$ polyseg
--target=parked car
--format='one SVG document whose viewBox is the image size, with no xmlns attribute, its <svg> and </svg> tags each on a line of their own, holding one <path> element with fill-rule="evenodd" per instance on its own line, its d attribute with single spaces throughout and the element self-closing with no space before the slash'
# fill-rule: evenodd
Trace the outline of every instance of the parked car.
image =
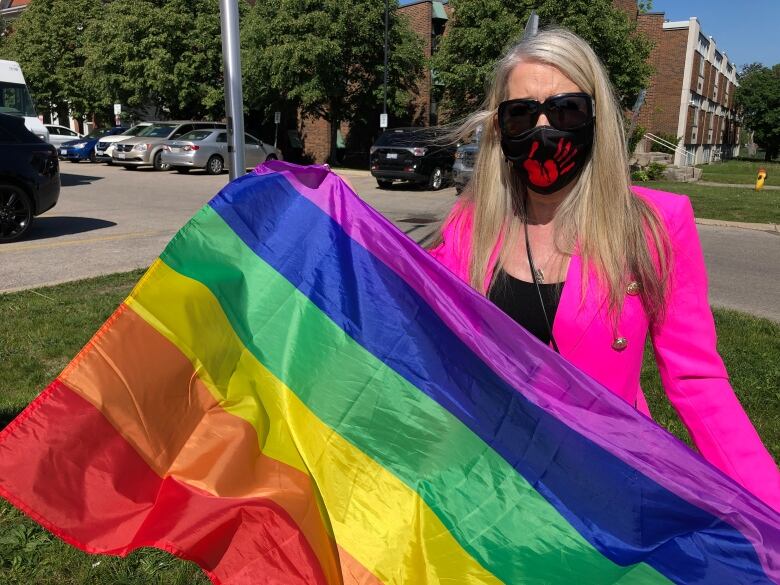
<svg viewBox="0 0 780 585">
<path fill-rule="evenodd" d="M 453 181 L 457 194 L 460 194 L 471 179 L 473 173 L 473 169 L 479 148 L 481 129 L 478 128 L 474 141 L 459 146 L 456 151 L 453 169 Z"/>
<path fill-rule="evenodd" d="M 23 237 L 29 229 L 34 217 L 50 209 L 57 203 L 60 191 L 60 179 L 57 149 L 30 132 L 25 126 L 25 121 L 22 117 L 0 114 L 0 242 L 7 242 Z"/>
<path fill-rule="evenodd" d="M 370 166 L 372 175 L 376 178 L 379 188 L 387 188 L 396 180 L 410 181 L 434 190 L 442 188 L 450 178 L 454 161 L 455 145 L 447 143 L 442 133 L 434 128 L 398 128 L 388 130 L 380 136 L 370 150 Z"/>
<path fill-rule="evenodd" d="M 162 162 L 179 172 L 185 173 L 194 168 L 203 168 L 210 174 L 219 174 L 229 167 L 226 130 L 213 130 L 203 129 L 190 132 L 173 141 L 163 143 Z M 245 162 L 247 168 L 252 168 L 268 160 L 282 159 L 281 153 L 271 145 L 263 142 L 249 134 L 245 134 Z"/>
<path fill-rule="evenodd" d="M 213 129 L 225 129 L 225 123 L 209 122 L 179 121 L 168 121 L 164 122 L 156 122 L 142 131 L 135 137 L 131 137 L 116 143 L 112 157 L 113 163 L 123 165 L 126 169 L 130 170 L 143 166 L 152 166 L 156 170 L 168 170 L 168 164 L 162 161 L 163 145 L 166 141 L 177 139 L 194 130 Z"/>
<path fill-rule="evenodd" d="M 88 160 L 91 162 L 96 162 L 95 147 L 99 139 L 105 136 L 120 134 L 129 128 L 121 127 L 114 127 L 95 129 L 86 135 L 79 139 L 66 142 L 59 147 L 59 158 L 75 163 L 84 160 Z"/>
<path fill-rule="evenodd" d="M 95 147 L 95 159 L 100 162 L 107 162 L 113 165 L 112 156 L 115 145 L 115 143 L 137 135 L 146 128 L 152 125 L 152 122 L 141 122 L 120 134 L 101 137 Z"/>
<path fill-rule="evenodd" d="M 52 124 L 44 124 L 49 133 L 49 138 L 48 142 L 56 147 L 58 147 L 67 142 L 82 138 L 81 134 L 69 128 L 60 125 Z"/>
</svg>

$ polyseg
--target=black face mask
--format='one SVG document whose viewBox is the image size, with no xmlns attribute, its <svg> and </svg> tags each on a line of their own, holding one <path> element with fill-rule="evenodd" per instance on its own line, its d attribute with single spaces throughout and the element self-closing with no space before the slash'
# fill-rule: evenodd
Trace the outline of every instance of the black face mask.
<svg viewBox="0 0 780 585">
<path fill-rule="evenodd" d="M 519 174 L 528 188 L 537 193 L 548 194 L 553 193 L 563 188 L 576 179 L 588 160 L 593 145 L 594 125 L 592 121 L 575 130 L 559 130 L 550 126 L 535 127 L 513 138 L 507 137 L 502 133 L 501 144 L 504 154 Z"/>
</svg>

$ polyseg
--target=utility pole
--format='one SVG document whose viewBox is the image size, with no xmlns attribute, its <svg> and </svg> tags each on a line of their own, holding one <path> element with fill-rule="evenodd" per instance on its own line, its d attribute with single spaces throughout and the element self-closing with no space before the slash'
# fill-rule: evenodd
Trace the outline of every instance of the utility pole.
<svg viewBox="0 0 780 585">
<path fill-rule="evenodd" d="M 387 104 L 388 69 L 388 51 L 389 17 L 389 0 L 385 0 L 385 23 L 384 46 L 384 88 L 383 109 L 383 113 L 380 119 L 380 128 L 384 129 L 388 127 Z"/>
<path fill-rule="evenodd" d="M 243 117 L 243 98 L 240 53 L 239 21 L 237 0 L 220 0 L 221 33 L 224 70 L 225 100 L 226 110 L 229 165 L 229 177 L 231 181 L 245 174 L 245 141 Z"/>
</svg>

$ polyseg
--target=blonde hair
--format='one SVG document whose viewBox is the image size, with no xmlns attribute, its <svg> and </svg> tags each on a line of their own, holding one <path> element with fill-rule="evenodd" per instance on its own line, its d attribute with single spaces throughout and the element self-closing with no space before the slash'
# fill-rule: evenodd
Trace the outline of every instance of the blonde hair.
<svg viewBox="0 0 780 585">
<path fill-rule="evenodd" d="M 631 279 L 641 282 L 641 299 L 650 320 L 662 319 L 669 272 L 670 250 L 666 231 L 651 207 L 631 192 L 622 112 L 603 66 L 589 45 L 577 35 L 562 28 L 544 30 L 512 46 L 498 62 L 482 109 L 471 115 L 453 133 L 461 139 L 470 136 L 481 126 L 483 133 L 471 183 L 464 195 L 474 201 L 474 214 L 472 252 L 469 262 L 471 286 L 484 294 L 488 293 L 485 284 L 491 254 L 499 238 L 504 237 L 500 258 L 504 258 L 517 242 L 525 217 L 525 186 L 506 161 L 501 149 L 499 132 L 494 122 L 499 104 L 507 98 L 508 77 L 519 62 L 526 61 L 540 62 L 555 67 L 585 92 L 592 96 L 595 104 L 595 127 L 592 153 L 570 193 L 557 209 L 554 221 L 556 247 L 566 254 L 572 254 L 577 246 L 583 262 L 583 294 L 588 285 L 589 268 L 594 269 L 599 280 L 607 289 L 608 309 L 614 324 L 622 308 L 626 286 Z"/>
</svg>

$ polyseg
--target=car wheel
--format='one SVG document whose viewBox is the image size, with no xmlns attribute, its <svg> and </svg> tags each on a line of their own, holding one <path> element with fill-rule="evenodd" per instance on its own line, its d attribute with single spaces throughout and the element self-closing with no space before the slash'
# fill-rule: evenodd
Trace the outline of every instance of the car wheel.
<svg viewBox="0 0 780 585">
<path fill-rule="evenodd" d="M 33 220 L 33 207 L 31 199 L 26 192 L 16 186 L 0 184 L 0 242 L 8 242 L 22 237 L 28 230 Z"/>
<path fill-rule="evenodd" d="M 378 188 L 383 189 L 389 189 L 392 185 L 392 181 L 377 179 L 377 182 Z"/>
<path fill-rule="evenodd" d="M 92 163 L 96 163 L 96 156 L 94 150 L 92 150 L 89 155 L 89 161 Z"/>
<path fill-rule="evenodd" d="M 206 170 L 208 174 L 213 175 L 217 175 L 222 173 L 224 169 L 224 164 L 223 160 L 220 156 L 216 155 L 212 155 L 208 160 L 206 166 Z"/>
<path fill-rule="evenodd" d="M 159 151 L 153 156 L 153 166 L 156 171 L 163 171 L 167 170 L 171 167 L 168 163 L 164 163 L 161 158 L 163 152 Z"/>
<path fill-rule="evenodd" d="M 276 155 L 272 154 L 270 154 L 266 157 L 265 161 L 273 161 L 277 160 L 277 159 Z"/>
<path fill-rule="evenodd" d="M 428 188 L 431 190 L 439 190 L 443 186 L 444 180 L 444 173 L 440 167 L 434 167 L 429 176 L 428 183 Z"/>
<path fill-rule="evenodd" d="M 174 170 L 178 173 L 182 174 L 186 174 L 189 173 L 190 169 L 189 167 L 174 167 Z"/>
<path fill-rule="evenodd" d="M 464 189 L 464 186 L 460 185 L 455 185 L 456 195 L 461 195 Z"/>
</svg>

